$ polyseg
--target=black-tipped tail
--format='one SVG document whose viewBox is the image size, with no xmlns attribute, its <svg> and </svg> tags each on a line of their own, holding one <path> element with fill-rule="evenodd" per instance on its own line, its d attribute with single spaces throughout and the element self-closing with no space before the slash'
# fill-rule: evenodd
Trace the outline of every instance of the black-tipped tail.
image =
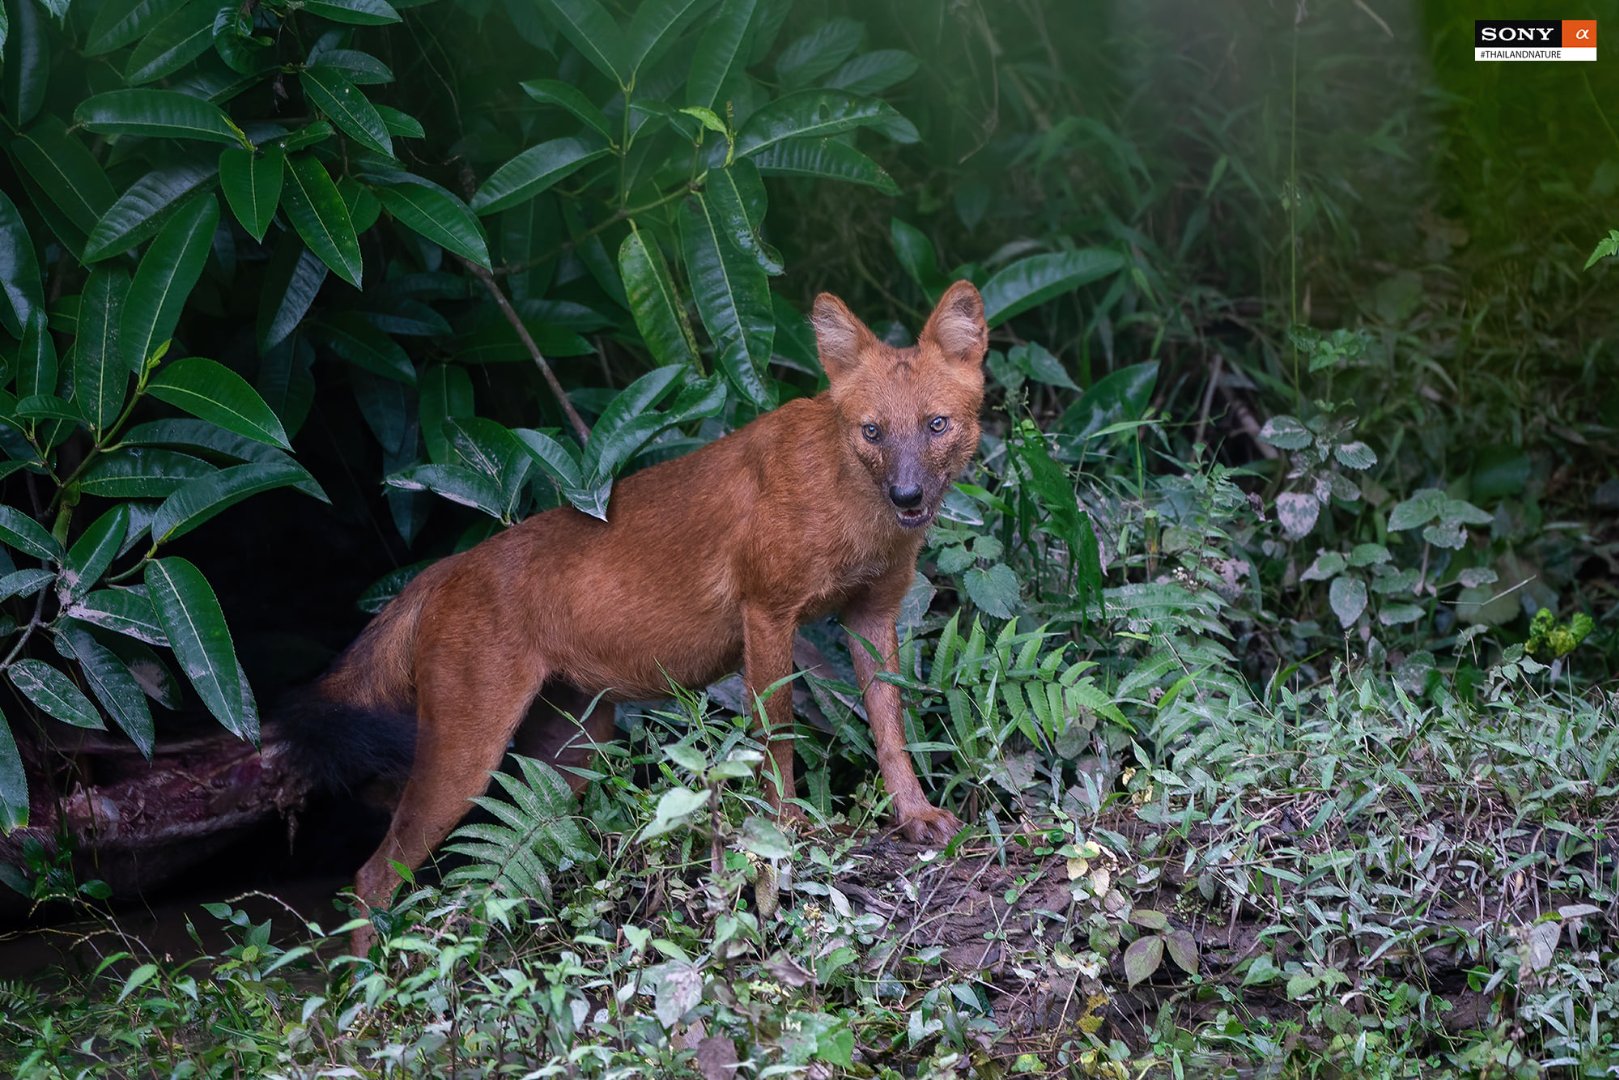
<svg viewBox="0 0 1619 1080">
<path fill-rule="evenodd" d="M 312 687 L 287 696 L 273 713 L 291 772 L 302 778 L 314 790 L 350 791 L 374 779 L 402 779 L 409 776 L 415 748 L 416 720 L 413 714 L 395 711 L 367 709 L 321 697 Z"/>
</svg>

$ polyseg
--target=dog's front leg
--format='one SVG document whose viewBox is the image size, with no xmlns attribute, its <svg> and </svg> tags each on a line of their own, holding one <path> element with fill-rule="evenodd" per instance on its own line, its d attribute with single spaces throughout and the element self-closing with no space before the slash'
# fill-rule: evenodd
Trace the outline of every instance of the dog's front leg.
<svg viewBox="0 0 1619 1080">
<path fill-rule="evenodd" d="M 790 686 L 771 687 L 792 674 L 792 653 L 796 622 L 792 617 L 751 604 L 744 612 L 744 678 L 750 706 L 757 709 L 757 698 L 764 696 L 763 736 L 770 752 L 761 769 L 767 797 L 780 819 L 795 795 L 792 694 Z"/>
<path fill-rule="evenodd" d="M 945 844 L 963 825 L 954 814 L 931 805 L 918 782 L 906 745 L 902 707 L 898 687 L 877 677 L 880 671 L 898 673 L 897 617 L 900 600 L 880 583 L 844 612 L 857 683 L 862 690 L 881 775 L 893 801 L 896 822 L 905 837 L 913 842 Z M 881 659 L 873 656 L 867 644 L 879 651 Z"/>
</svg>

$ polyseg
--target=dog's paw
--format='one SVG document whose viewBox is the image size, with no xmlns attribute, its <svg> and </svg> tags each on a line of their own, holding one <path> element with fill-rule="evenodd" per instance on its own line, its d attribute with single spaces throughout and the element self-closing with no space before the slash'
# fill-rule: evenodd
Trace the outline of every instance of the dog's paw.
<svg viewBox="0 0 1619 1080">
<path fill-rule="evenodd" d="M 914 843 L 944 846 L 963 828 L 963 824 L 953 813 L 925 804 L 913 809 L 903 810 L 898 813 L 897 825 L 900 833 L 907 840 Z"/>
</svg>

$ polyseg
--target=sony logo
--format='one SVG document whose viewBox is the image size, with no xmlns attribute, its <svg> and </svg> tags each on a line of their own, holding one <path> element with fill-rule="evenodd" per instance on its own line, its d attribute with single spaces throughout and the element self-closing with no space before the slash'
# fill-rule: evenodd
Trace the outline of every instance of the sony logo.
<svg viewBox="0 0 1619 1080">
<path fill-rule="evenodd" d="M 1480 28 L 1480 38 L 1487 42 L 1521 42 L 1529 44 L 1548 44 L 1552 42 L 1556 31 L 1553 27 L 1535 26 L 1521 26 L 1489 27 Z"/>
</svg>

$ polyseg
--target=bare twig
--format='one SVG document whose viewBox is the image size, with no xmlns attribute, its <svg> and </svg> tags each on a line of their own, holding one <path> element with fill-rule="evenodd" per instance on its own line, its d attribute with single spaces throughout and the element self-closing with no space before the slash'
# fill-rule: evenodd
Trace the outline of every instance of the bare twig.
<svg viewBox="0 0 1619 1080">
<path fill-rule="evenodd" d="M 552 391 L 581 444 L 589 442 L 590 430 L 572 404 L 563 387 L 527 329 L 521 318 L 489 271 L 464 257 L 462 262 L 483 285 L 496 302 L 515 331 Z"/>
</svg>

